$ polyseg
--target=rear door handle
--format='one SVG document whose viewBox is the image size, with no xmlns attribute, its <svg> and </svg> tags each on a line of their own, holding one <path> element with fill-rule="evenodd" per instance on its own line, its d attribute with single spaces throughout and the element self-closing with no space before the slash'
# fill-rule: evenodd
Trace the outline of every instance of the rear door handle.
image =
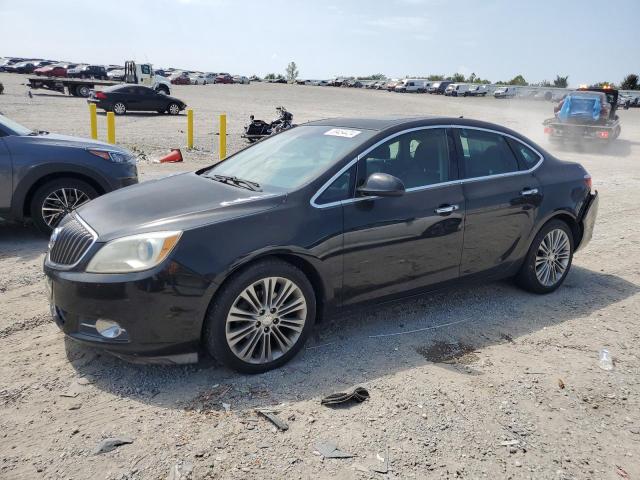
<svg viewBox="0 0 640 480">
<path fill-rule="evenodd" d="M 439 214 L 440 215 L 445 215 L 453 212 L 459 209 L 459 205 L 444 205 L 435 209 L 435 213 Z"/>
<path fill-rule="evenodd" d="M 540 191 L 536 188 L 526 188 L 521 191 L 521 195 L 524 196 L 528 196 L 537 195 L 539 192 Z"/>
</svg>

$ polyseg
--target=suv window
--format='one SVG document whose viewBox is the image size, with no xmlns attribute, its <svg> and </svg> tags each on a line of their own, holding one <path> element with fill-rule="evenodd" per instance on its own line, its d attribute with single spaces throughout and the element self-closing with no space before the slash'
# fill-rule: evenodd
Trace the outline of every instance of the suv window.
<svg viewBox="0 0 640 480">
<path fill-rule="evenodd" d="M 518 141 L 511 138 L 507 138 L 507 141 L 518 159 L 520 166 L 522 170 L 528 170 L 534 167 L 540 160 L 540 156 L 530 148 Z"/>
<path fill-rule="evenodd" d="M 459 136 L 465 178 L 474 178 L 505 173 L 514 172 L 519 170 L 516 158 L 508 144 L 506 138 L 501 134 L 479 130 L 461 128 L 456 130 Z"/>
<path fill-rule="evenodd" d="M 405 133 L 386 142 L 372 150 L 361 162 L 358 177 L 358 185 L 362 184 L 370 174 L 380 172 L 392 175 L 400 179 L 407 189 L 412 188 L 431 185 L 451 180 L 449 149 L 447 134 L 445 128 L 436 128 L 432 129 L 423 129 Z"/>
<path fill-rule="evenodd" d="M 342 173 L 317 199 L 315 203 L 321 205 L 335 202 L 345 200 L 351 197 L 352 185 L 355 178 L 354 171 L 355 173 L 355 168 L 353 167 Z"/>
</svg>

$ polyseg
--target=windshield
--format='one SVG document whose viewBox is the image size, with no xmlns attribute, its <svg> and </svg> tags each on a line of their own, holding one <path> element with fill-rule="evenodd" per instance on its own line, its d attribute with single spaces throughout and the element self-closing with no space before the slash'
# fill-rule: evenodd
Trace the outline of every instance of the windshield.
<svg viewBox="0 0 640 480">
<path fill-rule="evenodd" d="M 32 133 L 32 130 L 28 129 L 16 122 L 0 114 L 0 123 L 3 127 L 11 132 L 15 133 L 17 135 L 28 135 Z"/>
<path fill-rule="evenodd" d="M 320 174 L 353 149 L 374 135 L 375 131 L 359 129 L 350 129 L 327 126 L 300 126 L 280 133 L 240 152 L 208 170 L 204 176 L 222 175 L 235 177 L 257 183 L 263 187 L 274 187 L 288 190 L 300 187 Z"/>
</svg>

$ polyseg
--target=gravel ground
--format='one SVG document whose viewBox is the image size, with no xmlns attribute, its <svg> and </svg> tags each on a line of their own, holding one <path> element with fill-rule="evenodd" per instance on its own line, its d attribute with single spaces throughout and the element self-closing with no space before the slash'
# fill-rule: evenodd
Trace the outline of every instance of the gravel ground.
<svg viewBox="0 0 640 480">
<path fill-rule="evenodd" d="M 468 287 L 351 311 L 325 320 L 300 356 L 279 370 L 256 376 L 242 376 L 205 360 L 191 367 L 136 366 L 66 340 L 50 321 L 41 266 L 47 242 L 28 226 L 0 222 L 0 436 L 0 478 L 14 479 L 319 478 L 348 479 L 387 478 L 640 479 L 640 325 L 638 321 L 640 309 L 640 188 L 640 110 L 621 111 L 623 134 L 612 147 L 598 152 L 552 151 L 563 158 L 580 161 L 591 172 L 602 199 L 593 242 L 577 256 L 564 286 L 553 295 L 537 296 L 523 292 L 507 281 Z M 443 97 L 333 88 L 254 84 L 174 87 L 174 94 L 195 109 L 196 150 L 186 152 L 184 164 L 152 164 L 150 160 L 185 144 L 186 117 L 133 114 L 117 119 L 117 142 L 141 152 L 140 169 L 142 179 L 198 168 L 215 159 L 216 114 L 228 113 L 229 151 L 245 146 L 239 136 L 248 114 L 270 119 L 276 105 L 286 105 L 298 123 L 329 116 L 401 114 L 461 115 L 505 124 L 543 143 L 541 121 L 551 112 L 551 104 L 525 101 Z M 29 99 L 22 76 L 0 74 L 6 93 L 0 96 L 0 112 L 30 127 L 75 135 L 88 135 L 88 109 L 84 99 L 36 92 Z M 363 385 L 370 391 L 370 400 L 344 409 L 320 406 L 321 396 Z M 335 459 L 318 455 L 319 442 L 330 442 L 354 457 Z M 290 426 L 281 432 L 255 411 L 268 407 Z M 610 372 L 598 368 L 598 351 L 603 348 L 611 350 L 616 367 Z M 110 436 L 133 442 L 95 455 L 99 443 Z M 99 119 L 100 137 L 105 138 L 105 119 Z"/>
</svg>

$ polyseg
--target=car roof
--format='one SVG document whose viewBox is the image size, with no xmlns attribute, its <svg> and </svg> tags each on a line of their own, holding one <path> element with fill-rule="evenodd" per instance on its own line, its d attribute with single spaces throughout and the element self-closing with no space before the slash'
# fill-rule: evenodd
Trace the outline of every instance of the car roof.
<svg viewBox="0 0 640 480">
<path fill-rule="evenodd" d="M 488 122 L 472 119 L 468 119 L 456 117 L 434 116 L 424 115 L 426 116 L 386 116 L 375 118 L 331 118 L 309 122 L 304 125 L 327 126 L 346 128 L 366 129 L 383 132 L 382 131 L 434 125 L 457 125 L 503 131 L 511 134 L 511 130 L 502 126 Z"/>
</svg>

